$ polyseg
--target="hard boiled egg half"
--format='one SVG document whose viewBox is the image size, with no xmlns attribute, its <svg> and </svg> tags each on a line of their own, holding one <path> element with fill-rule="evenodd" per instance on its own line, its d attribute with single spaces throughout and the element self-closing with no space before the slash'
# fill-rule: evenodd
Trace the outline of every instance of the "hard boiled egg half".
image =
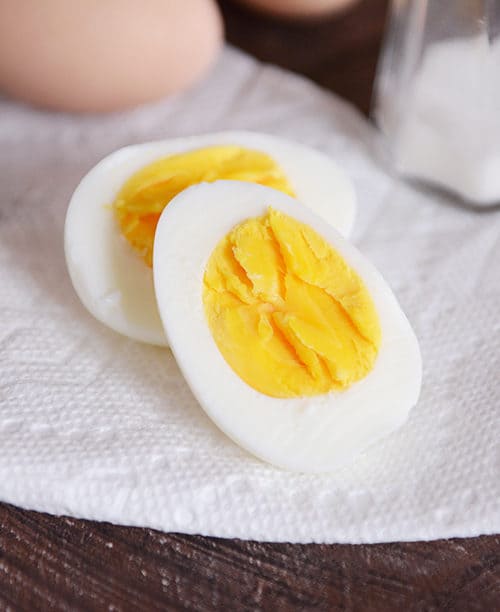
<svg viewBox="0 0 500 612">
<path fill-rule="evenodd" d="M 374 267 L 323 218 L 287 194 L 261 185 L 230 181 L 194 185 L 176 196 L 162 212 L 156 231 L 153 261 L 154 283 L 159 310 L 170 347 L 192 391 L 207 414 L 230 438 L 258 457 L 277 466 L 300 472 L 328 472 L 345 462 L 377 440 L 400 426 L 417 400 L 421 383 L 421 359 L 417 339 L 391 290 Z"/>
<path fill-rule="evenodd" d="M 86 308 L 99 320 L 118 332 L 137 340 L 159 345 L 166 342 L 155 299 L 151 266 L 156 225 L 163 210 L 175 196 L 190 185 L 224 179 L 258 183 L 281 191 L 295 198 L 345 235 L 349 234 L 353 224 L 355 205 L 354 189 L 348 177 L 330 158 L 312 149 L 278 138 L 253 132 L 225 132 L 130 146 L 109 155 L 86 175 L 74 193 L 68 209 L 65 227 L 65 249 L 68 268 L 75 289 Z M 194 249 L 198 248 L 187 226 L 179 229 L 186 244 Z M 209 226 L 213 220 L 209 203 L 202 217 Z"/>
</svg>

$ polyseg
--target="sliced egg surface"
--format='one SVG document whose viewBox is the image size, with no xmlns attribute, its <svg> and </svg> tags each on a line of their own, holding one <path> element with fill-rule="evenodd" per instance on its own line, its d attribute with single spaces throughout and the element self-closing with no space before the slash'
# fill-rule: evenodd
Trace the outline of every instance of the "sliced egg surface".
<svg viewBox="0 0 500 612">
<path fill-rule="evenodd" d="M 256 182 L 292 195 L 347 237 L 353 225 L 355 210 L 355 193 L 350 179 L 329 157 L 315 150 L 283 139 L 258 133 L 238 131 L 217 133 L 129 146 L 112 153 L 93 168 L 83 179 L 73 194 L 67 212 L 65 228 L 65 250 L 68 270 L 76 292 L 87 309 L 100 321 L 114 330 L 136 340 L 163 346 L 166 342 L 155 298 L 151 265 L 156 225 L 162 211 L 179 192 L 193 184 L 223 179 Z M 206 210 L 205 218 L 210 219 L 210 211 Z"/>
<path fill-rule="evenodd" d="M 153 264 L 155 289 L 159 310 L 170 347 L 191 390 L 211 420 L 236 443 L 264 461 L 292 471 L 316 473 L 332 471 L 403 424 L 419 396 L 422 372 L 420 349 L 414 333 L 390 288 L 375 267 L 329 223 L 288 195 L 260 185 L 228 181 L 192 186 L 176 196 L 163 212 L 156 230 Z"/>
</svg>

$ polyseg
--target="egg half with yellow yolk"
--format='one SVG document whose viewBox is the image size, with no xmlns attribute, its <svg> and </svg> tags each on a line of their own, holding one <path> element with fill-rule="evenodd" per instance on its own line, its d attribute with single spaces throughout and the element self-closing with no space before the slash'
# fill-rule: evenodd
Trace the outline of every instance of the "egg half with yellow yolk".
<svg viewBox="0 0 500 612">
<path fill-rule="evenodd" d="M 314 150 L 279 138 L 253 132 L 225 132 L 130 146 L 112 153 L 89 172 L 73 194 L 67 213 L 65 229 L 65 249 L 68 269 L 75 289 L 84 305 L 96 318 L 116 331 L 137 340 L 159 345 L 166 344 L 154 293 L 151 265 L 155 230 L 161 212 L 177 194 L 190 185 L 222 179 L 259 183 L 295 197 L 345 235 L 349 234 L 353 224 L 355 208 L 355 195 L 350 179 L 329 157 Z M 210 223 L 210 211 L 206 210 L 206 220 Z"/>
<path fill-rule="evenodd" d="M 153 261 L 154 281 L 159 310 L 171 349 L 189 386 L 207 414 L 230 438 L 258 457 L 277 466 L 300 472 L 329 472 L 404 423 L 418 398 L 421 384 L 421 359 L 417 339 L 390 288 L 370 262 L 329 224 L 288 195 L 260 185 L 228 181 L 191 186 L 176 197 L 163 212 L 156 230 Z"/>
</svg>

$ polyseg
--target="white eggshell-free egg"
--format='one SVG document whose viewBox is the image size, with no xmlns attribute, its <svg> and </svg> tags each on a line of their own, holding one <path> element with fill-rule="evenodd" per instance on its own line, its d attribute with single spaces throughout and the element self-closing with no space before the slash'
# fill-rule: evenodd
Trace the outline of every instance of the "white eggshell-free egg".
<svg viewBox="0 0 500 612">
<path fill-rule="evenodd" d="M 299 472 L 329 472 L 404 423 L 418 398 L 421 384 L 421 358 L 417 340 L 408 321 L 391 290 L 374 266 L 330 225 L 313 212 L 285 194 L 258 185 L 224 181 L 193 186 L 176 196 L 162 214 L 157 228 L 153 262 L 155 288 L 159 309 L 170 346 L 189 385 L 202 407 L 219 428 L 237 443 L 258 457 L 277 466 Z M 207 262 L 215 246 L 232 228 L 246 219 L 265 214 L 269 206 L 293 217 L 314 229 L 337 250 L 364 281 L 378 312 L 382 334 L 381 344 L 374 368 L 367 376 L 344 391 L 304 398 L 277 399 L 258 392 L 244 382 L 225 361 L 214 340 L 206 321 L 202 300 L 203 276 Z"/>
<path fill-rule="evenodd" d="M 84 305 L 98 320 L 118 332 L 139 341 L 165 346 L 166 340 L 158 313 L 153 287 L 152 272 L 120 233 L 111 204 L 127 179 L 138 170 L 154 161 L 170 155 L 216 145 L 237 145 L 267 153 L 281 166 L 295 191 L 298 199 L 345 235 L 349 235 L 353 225 L 355 210 L 355 193 L 350 179 L 329 157 L 313 149 L 280 138 L 253 132 L 231 131 L 148 143 L 126 147 L 107 156 L 85 176 L 72 196 L 67 213 L 65 229 L 65 247 L 67 266 L 75 289 Z"/>
</svg>

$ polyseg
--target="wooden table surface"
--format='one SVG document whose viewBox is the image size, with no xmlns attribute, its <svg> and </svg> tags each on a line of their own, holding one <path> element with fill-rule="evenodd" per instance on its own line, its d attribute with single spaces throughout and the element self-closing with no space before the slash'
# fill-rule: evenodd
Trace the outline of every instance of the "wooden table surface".
<svg viewBox="0 0 500 612">
<path fill-rule="evenodd" d="M 130 528 L 67 518 L 59 518 L 0 504 L 0 610 L 249 610 L 405 610 L 500 611 L 500 535 L 422 543 L 400 543 L 369 545 L 312 545 L 268 544 L 163 533 L 148 529 Z M 387 2 L 383 0 L 364 0 L 348 13 L 313 25 L 284 24 L 252 14 L 225 0 L 221 0 L 229 41 L 262 59 L 301 72 L 353 102 L 367 113 Z"/>
</svg>

